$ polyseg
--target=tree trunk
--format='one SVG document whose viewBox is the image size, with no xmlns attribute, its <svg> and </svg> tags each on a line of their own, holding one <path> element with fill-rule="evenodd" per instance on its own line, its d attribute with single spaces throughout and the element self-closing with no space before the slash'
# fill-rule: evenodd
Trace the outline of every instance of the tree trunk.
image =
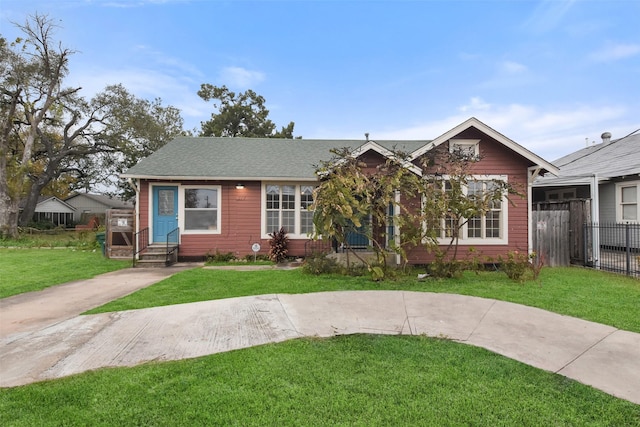
<svg viewBox="0 0 640 427">
<path fill-rule="evenodd" d="M 14 239 L 18 238 L 18 215 L 19 209 L 17 201 L 12 200 L 7 191 L 7 186 L 0 183 L 0 237 L 6 237 Z"/>
<path fill-rule="evenodd" d="M 31 187 L 24 204 L 22 212 L 20 214 L 18 222 L 20 226 L 25 226 L 32 221 L 38 202 L 41 192 L 42 188 L 46 185 L 41 184 L 41 182 L 35 182 Z"/>
</svg>

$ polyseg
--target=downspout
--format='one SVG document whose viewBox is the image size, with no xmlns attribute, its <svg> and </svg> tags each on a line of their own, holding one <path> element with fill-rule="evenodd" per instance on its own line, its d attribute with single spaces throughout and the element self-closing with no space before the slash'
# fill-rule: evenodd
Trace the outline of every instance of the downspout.
<svg viewBox="0 0 640 427">
<path fill-rule="evenodd" d="M 539 174 L 541 169 L 540 166 L 528 167 L 527 182 L 527 203 L 528 245 L 528 254 L 530 255 L 534 252 L 533 243 L 533 235 L 532 212 L 532 195 L 533 183 L 535 179 Z"/>
<path fill-rule="evenodd" d="M 140 230 L 139 228 L 140 218 L 139 212 L 140 200 L 139 201 L 140 193 L 139 182 L 129 177 L 127 180 L 128 185 L 134 190 L 136 195 L 135 202 L 134 211 L 135 225 L 135 229 L 133 238 L 135 239 Z M 137 246 L 137 242 L 134 243 L 134 248 L 138 247 Z"/>
<path fill-rule="evenodd" d="M 599 269 L 600 267 L 600 244 L 599 240 L 600 234 L 599 225 L 599 195 L 598 178 L 597 173 L 594 173 L 592 179 L 590 186 L 591 198 L 591 207 L 592 223 L 595 227 L 592 227 L 592 255 L 594 264 L 594 268 Z"/>
</svg>

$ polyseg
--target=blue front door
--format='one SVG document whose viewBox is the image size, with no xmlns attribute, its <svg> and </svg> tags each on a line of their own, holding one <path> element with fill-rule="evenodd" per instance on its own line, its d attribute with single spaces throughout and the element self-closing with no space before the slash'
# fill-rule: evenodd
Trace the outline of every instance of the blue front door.
<svg viewBox="0 0 640 427">
<path fill-rule="evenodd" d="M 167 242 L 167 234 L 178 227 L 178 189 L 174 186 L 153 186 L 153 243 Z"/>
</svg>

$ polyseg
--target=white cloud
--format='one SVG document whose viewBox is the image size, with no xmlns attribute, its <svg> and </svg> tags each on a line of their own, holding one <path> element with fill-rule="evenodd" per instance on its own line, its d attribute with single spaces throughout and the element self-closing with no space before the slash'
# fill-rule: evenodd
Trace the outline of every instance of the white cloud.
<svg viewBox="0 0 640 427">
<path fill-rule="evenodd" d="M 459 107 L 458 110 L 462 112 L 475 111 L 485 111 L 491 109 L 491 104 L 484 102 L 481 98 L 477 97 L 472 97 L 469 103 Z"/>
<path fill-rule="evenodd" d="M 261 82 L 266 78 L 263 72 L 248 70 L 241 67 L 226 67 L 221 71 L 219 79 L 221 80 L 222 84 L 232 87 L 245 89 L 250 88 L 254 85 Z"/>
<path fill-rule="evenodd" d="M 597 62 L 608 62 L 628 58 L 640 54 L 640 44 L 618 44 L 605 47 L 589 55 L 590 59 Z"/>
<path fill-rule="evenodd" d="M 500 68 L 502 72 L 509 74 L 519 74 L 527 71 L 527 67 L 525 65 L 512 61 L 505 61 L 500 64 Z"/>
</svg>

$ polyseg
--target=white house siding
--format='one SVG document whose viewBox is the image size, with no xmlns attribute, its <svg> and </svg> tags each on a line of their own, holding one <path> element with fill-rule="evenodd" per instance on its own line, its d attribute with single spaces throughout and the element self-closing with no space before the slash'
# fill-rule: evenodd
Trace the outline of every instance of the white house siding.
<svg viewBox="0 0 640 427">
<path fill-rule="evenodd" d="M 56 198 L 51 198 L 37 204 L 33 219 L 36 222 L 50 222 L 57 226 L 68 227 L 72 225 L 74 210 L 72 207 L 62 202 Z"/>
<path fill-rule="evenodd" d="M 615 188 L 615 184 L 610 183 L 599 185 L 600 223 L 605 224 L 610 224 L 616 222 L 616 211 Z"/>
</svg>

